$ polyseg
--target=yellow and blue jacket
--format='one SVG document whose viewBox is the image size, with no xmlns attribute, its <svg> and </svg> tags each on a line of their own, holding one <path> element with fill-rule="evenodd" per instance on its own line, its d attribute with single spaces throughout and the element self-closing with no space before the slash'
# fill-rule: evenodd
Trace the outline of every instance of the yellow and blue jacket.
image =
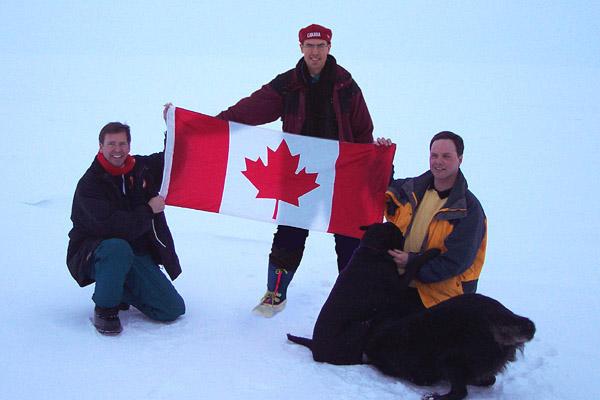
<svg viewBox="0 0 600 400">
<path fill-rule="evenodd" d="M 450 298 L 464 293 L 475 292 L 485 257 L 487 238 L 487 220 L 482 207 L 477 198 L 468 189 L 466 180 L 459 169 L 457 180 L 445 203 L 432 219 L 422 246 L 421 251 L 433 248 L 440 249 L 442 253 L 424 265 L 417 275 L 416 286 L 423 304 L 428 308 Z M 399 227 L 405 237 L 410 231 L 417 208 L 427 189 L 433 186 L 433 175 L 428 171 L 418 177 L 394 180 L 386 192 L 387 204 L 385 214 L 386 219 Z M 409 257 L 415 257 L 412 253 Z"/>
</svg>

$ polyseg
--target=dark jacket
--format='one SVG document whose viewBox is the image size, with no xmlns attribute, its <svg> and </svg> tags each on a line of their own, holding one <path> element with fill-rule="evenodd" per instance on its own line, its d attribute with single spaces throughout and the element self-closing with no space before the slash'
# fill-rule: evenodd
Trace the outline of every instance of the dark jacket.
<svg viewBox="0 0 600 400">
<path fill-rule="evenodd" d="M 124 176 L 112 176 L 106 172 L 96 158 L 80 180 L 74 194 L 71 217 L 74 226 L 69 233 L 69 242 L 67 254 L 67 265 L 72 276 L 82 287 L 95 282 L 91 277 L 94 259 L 93 253 L 102 240 L 113 238 L 119 238 L 127 241 L 136 253 L 150 254 L 156 263 L 164 265 L 166 271 L 173 280 L 181 273 L 180 263 L 174 247 L 173 239 L 167 224 L 164 213 L 154 214 L 147 202 L 157 194 L 162 179 L 163 153 L 156 153 L 148 156 L 135 156 L 136 162 L 133 170 Z M 124 185 L 126 195 L 122 193 Z"/>
<path fill-rule="evenodd" d="M 442 254 L 426 263 L 418 273 L 416 285 L 423 304 L 428 308 L 440 302 L 465 292 L 474 292 L 485 258 L 487 239 L 487 220 L 482 207 L 477 198 L 468 189 L 467 182 L 460 170 L 458 177 L 445 203 L 432 219 L 422 246 L 422 251 L 433 248 L 441 249 Z M 428 171 L 420 176 L 413 178 L 394 180 L 386 193 L 387 199 L 386 219 L 398 226 L 406 237 L 410 230 L 416 211 L 426 191 L 433 184 L 433 175 Z"/>
<path fill-rule="evenodd" d="M 295 68 L 277 76 L 272 81 L 226 110 L 217 115 L 217 118 L 249 125 L 259 125 L 271 122 L 281 118 L 283 123 L 282 130 L 288 133 L 306 134 L 303 130 L 306 123 L 306 98 L 310 83 L 304 60 L 300 59 Z M 373 124 L 367 107 L 361 91 L 349 72 L 337 64 L 334 56 L 328 55 L 326 67 L 333 70 L 333 85 L 332 96 L 333 108 L 337 125 L 337 134 L 340 141 L 360 143 L 373 143 Z"/>
</svg>

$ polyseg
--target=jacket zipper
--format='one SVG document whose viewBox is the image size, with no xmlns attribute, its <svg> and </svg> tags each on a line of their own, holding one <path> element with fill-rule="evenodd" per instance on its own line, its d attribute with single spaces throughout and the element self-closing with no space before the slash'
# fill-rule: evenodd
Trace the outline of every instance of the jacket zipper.
<svg viewBox="0 0 600 400">
<path fill-rule="evenodd" d="M 155 228 L 155 223 L 153 218 L 152 222 L 152 226 L 154 235 L 159 244 L 163 246 L 164 248 L 168 248 L 167 247 L 158 237 L 157 232 Z"/>
</svg>

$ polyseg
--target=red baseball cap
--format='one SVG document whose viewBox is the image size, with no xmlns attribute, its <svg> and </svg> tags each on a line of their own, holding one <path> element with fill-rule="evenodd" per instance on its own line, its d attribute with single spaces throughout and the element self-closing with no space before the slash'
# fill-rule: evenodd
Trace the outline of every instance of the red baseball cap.
<svg viewBox="0 0 600 400">
<path fill-rule="evenodd" d="M 329 29 L 320 25 L 312 24 L 304 28 L 300 29 L 299 34 L 299 40 L 301 44 L 308 39 L 319 39 L 327 41 L 330 45 L 332 36 L 332 31 Z"/>
</svg>

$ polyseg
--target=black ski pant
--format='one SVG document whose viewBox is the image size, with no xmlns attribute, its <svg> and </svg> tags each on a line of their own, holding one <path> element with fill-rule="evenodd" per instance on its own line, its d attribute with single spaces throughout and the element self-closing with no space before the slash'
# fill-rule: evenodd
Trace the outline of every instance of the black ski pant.
<svg viewBox="0 0 600 400">
<path fill-rule="evenodd" d="M 269 258 L 269 262 L 279 268 L 283 268 L 290 272 L 295 272 L 298 268 L 302 258 L 305 247 L 306 240 L 309 234 L 309 230 L 283 225 L 278 225 L 277 230 L 274 235 L 271 251 Z M 360 239 L 350 237 L 338 234 L 334 234 L 338 271 L 342 271 L 351 258 L 354 251 L 359 245 Z"/>
</svg>

